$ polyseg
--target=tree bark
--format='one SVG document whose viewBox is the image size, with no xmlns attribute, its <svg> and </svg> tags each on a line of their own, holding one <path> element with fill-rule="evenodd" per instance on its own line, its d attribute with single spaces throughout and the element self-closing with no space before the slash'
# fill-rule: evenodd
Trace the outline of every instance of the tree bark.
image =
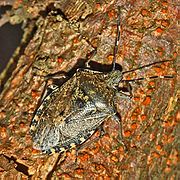
<svg viewBox="0 0 180 180">
<path fill-rule="evenodd" d="M 53 1 L 20 1 L 2 1 L 5 5 L 11 3 L 12 10 L 6 13 L 6 17 L 10 23 L 14 24 L 22 22 L 24 26 L 24 34 L 21 46 L 16 52 L 8 66 L 0 77 L 2 89 L 0 97 L 0 176 L 4 179 L 28 178 L 37 179 L 74 178 L 91 179 L 100 178 L 137 179 L 178 179 L 178 124 L 179 120 L 178 107 L 178 89 L 177 42 L 178 31 L 176 18 L 177 14 L 177 2 L 167 1 L 112 1 L 108 0 L 99 2 L 78 0 Z M 118 127 L 116 123 L 110 119 L 104 123 L 106 134 L 99 140 L 82 149 L 77 156 L 77 163 L 75 163 L 76 156 L 73 150 L 62 155 L 56 154 L 48 156 L 34 149 L 29 130 L 30 123 L 46 84 L 46 76 L 61 71 L 68 72 L 87 57 L 90 52 L 97 49 L 97 53 L 93 57 L 93 61 L 103 64 L 111 64 L 116 33 L 117 6 L 122 6 L 121 25 L 121 39 L 117 56 L 117 63 L 121 64 L 124 72 L 151 63 L 167 60 L 171 61 L 150 66 L 127 74 L 124 79 L 164 75 L 173 75 L 171 79 L 162 79 L 158 78 L 131 83 L 133 90 L 133 98 L 130 100 L 119 98 L 117 105 L 118 111 L 121 115 L 124 139 L 127 147 L 126 152 L 117 141 Z M 98 136 L 98 131 L 92 138 Z"/>
</svg>

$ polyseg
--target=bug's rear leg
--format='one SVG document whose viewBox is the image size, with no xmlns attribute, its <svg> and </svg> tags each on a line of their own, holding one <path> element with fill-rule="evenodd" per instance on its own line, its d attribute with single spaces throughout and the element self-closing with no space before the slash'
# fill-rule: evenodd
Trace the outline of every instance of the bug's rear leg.
<svg viewBox="0 0 180 180">
<path fill-rule="evenodd" d="M 53 74 L 47 74 L 49 75 L 45 76 L 45 80 L 50 81 L 51 80 L 53 84 L 58 85 L 56 86 L 60 86 L 69 79 L 69 77 L 67 73 L 63 71 L 59 71 L 61 72 L 57 72 Z"/>
<path fill-rule="evenodd" d="M 103 125 L 99 126 L 95 132 L 99 131 L 100 133 L 100 135 L 99 136 L 94 138 L 95 139 L 85 141 L 84 143 L 76 148 L 76 157 L 75 164 L 77 164 L 77 159 L 79 152 L 80 151 L 85 148 L 89 146 L 91 144 L 98 141 L 100 139 L 104 136 L 105 132 L 104 127 L 103 129 Z"/>
<path fill-rule="evenodd" d="M 95 132 L 99 131 L 100 133 L 101 134 L 97 137 L 91 140 L 89 140 L 85 142 L 81 145 L 78 147 L 77 148 L 77 154 L 78 152 L 79 151 L 85 148 L 91 144 L 97 141 L 103 137 L 105 133 L 105 131 L 103 127 L 103 125 L 102 125 L 100 126 L 99 126 Z"/>
<path fill-rule="evenodd" d="M 40 99 L 39 104 L 39 106 L 41 102 L 50 94 L 57 88 L 59 88 L 63 83 L 67 81 L 68 77 L 64 72 L 62 74 L 62 72 L 59 74 L 56 73 L 54 76 L 54 74 L 50 74 L 44 77 L 46 81 L 45 87 Z M 53 82 L 50 82 L 51 81 Z"/>
<path fill-rule="evenodd" d="M 82 144 L 80 144 L 80 145 L 76 147 L 75 157 L 75 161 L 74 162 L 72 166 L 71 164 L 71 168 L 73 165 L 75 169 L 76 166 L 78 166 L 78 161 L 77 163 L 79 152 L 80 151 L 85 148 L 89 146 L 91 144 L 99 140 L 105 133 L 104 128 L 103 130 L 103 125 L 102 125 L 98 127 L 96 131 L 94 131 L 94 133 L 98 131 L 100 132 L 100 135 L 97 137 L 91 140 L 87 139 L 87 141 L 86 141 Z"/>
<path fill-rule="evenodd" d="M 125 151 L 126 149 L 127 151 L 127 146 L 125 145 L 123 136 L 122 132 L 122 128 L 121 117 L 117 114 L 112 117 L 114 121 L 115 120 L 117 122 L 119 127 L 118 136 L 119 143 L 123 145 Z"/>
</svg>

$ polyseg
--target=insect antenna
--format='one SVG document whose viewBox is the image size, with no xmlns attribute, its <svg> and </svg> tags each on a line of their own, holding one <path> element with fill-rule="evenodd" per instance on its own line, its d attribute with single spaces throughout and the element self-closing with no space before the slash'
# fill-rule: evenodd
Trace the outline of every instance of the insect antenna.
<svg viewBox="0 0 180 180">
<path fill-rule="evenodd" d="M 163 75 L 165 76 L 159 75 L 161 76 L 157 76 L 143 77 L 134 79 L 126 80 L 122 80 L 128 82 L 138 81 L 152 79 L 160 78 L 163 79 L 164 78 L 165 79 L 169 79 L 173 78 L 173 75 Z M 149 64 L 145 65 L 137 68 L 126 71 L 123 71 L 122 73 L 123 75 L 137 70 L 142 69 L 146 67 L 152 66 L 156 64 L 160 64 L 160 63 L 172 61 L 173 60 L 166 60 L 162 61 L 156 62 Z"/>
<path fill-rule="evenodd" d="M 157 78 L 160 79 L 158 78 L 165 79 L 171 79 L 174 77 L 171 75 L 167 75 L 163 76 L 155 76 L 145 77 L 133 79 L 127 80 L 121 80 L 124 81 L 128 82 L 139 81 L 144 80 L 157 79 Z"/>
<path fill-rule="evenodd" d="M 132 69 L 127 71 L 123 71 L 122 74 L 130 73 L 131 72 L 142 69 L 146 67 L 152 66 L 158 64 L 166 62 L 169 62 L 173 60 L 163 60 L 165 61 L 160 61 L 148 64 L 137 68 Z"/>
<path fill-rule="evenodd" d="M 120 22 L 121 17 L 120 19 L 121 9 L 120 8 L 122 7 L 118 6 L 118 11 L 117 26 L 117 35 L 115 41 L 114 51 L 113 54 L 114 54 L 113 57 L 113 61 L 112 66 L 113 64 L 112 71 L 116 70 L 115 69 L 116 59 L 118 48 L 119 43 L 120 39 L 120 31 L 121 27 Z"/>
</svg>

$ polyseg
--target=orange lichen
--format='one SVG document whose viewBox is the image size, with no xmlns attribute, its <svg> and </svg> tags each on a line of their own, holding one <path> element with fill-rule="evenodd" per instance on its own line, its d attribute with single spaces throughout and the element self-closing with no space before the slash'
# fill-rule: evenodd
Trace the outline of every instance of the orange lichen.
<svg viewBox="0 0 180 180">
<path fill-rule="evenodd" d="M 64 60 L 62 57 L 58 57 L 57 61 L 60 65 Z"/>
<path fill-rule="evenodd" d="M 141 112 L 141 108 L 137 107 L 139 108 L 137 108 L 133 111 L 138 114 L 142 113 Z"/>
<path fill-rule="evenodd" d="M 31 93 L 31 97 L 32 95 L 33 99 L 35 99 L 39 97 L 39 93 L 36 91 L 32 90 Z"/>
<path fill-rule="evenodd" d="M 166 14 L 168 11 L 168 9 L 166 8 L 164 8 L 160 11 L 164 14 Z"/>
<path fill-rule="evenodd" d="M 167 1 L 163 1 L 162 4 L 164 6 L 168 6 L 168 2 Z"/>
<path fill-rule="evenodd" d="M 138 115 L 132 115 L 131 118 L 131 120 L 134 120 L 138 119 L 137 116 Z"/>
<path fill-rule="evenodd" d="M 142 116 L 141 114 L 141 120 L 143 121 L 147 119 L 147 116 L 143 114 Z"/>
<path fill-rule="evenodd" d="M 163 21 L 161 23 L 163 27 L 168 27 L 170 25 L 169 21 L 165 20 L 161 20 Z"/>
<path fill-rule="evenodd" d="M 143 9 L 142 8 L 141 13 L 143 16 L 148 16 L 149 15 L 149 11 L 147 9 Z"/>
<path fill-rule="evenodd" d="M 115 56 L 112 55 L 108 55 L 107 59 L 108 59 L 109 62 L 112 62 L 113 61 L 113 57 Z"/>
<path fill-rule="evenodd" d="M 124 132 L 124 137 L 130 137 L 131 133 L 132 132 L 128 130 Z"/>
<path fill-rule="evenodd" d="M 95 8 L 99 10 L 101 8 L 101 4 L 100 3 L 96 3 Z"/>
<path fill-rule="evenodd" d="M 35 155 L 40 153 L 40 151 L 36 149 L 32 149 L 32 154 Z"/>
<path fill-rule="evenodd" d="M 153 33 L 154 36 L 159 36 L 163 33 L 163 29 L 159 27 L 157 28 L 156 29 Z"/>
<path fill-rule="evenodd" d="M 134 97 L 133 100 L 136 101 L 140 101 L 140 97 Z"/>
<path fill-rule="evenodd" d="M 84 162 L 89 160 L 88 159 L 91 157 L 87 154 L 83 154 L 84 155 L 77 157 L 81 160 L 80 161 Z"/>
<path fill-rule="evenodd" d="M 83 169 L 76 169 L 75 172 L 76 173 L 79 175 L 82 175 L 83 173 Z"/>
<path fill-rule="evenodd" d="M 131 126 L 131 129 L 135 130 L 136 128 L 137 130 L 138 125 L 137 127 L 137 123 L 133 123 Z"/>
<path fill-rule="evenodd" d="M 173 54 L 173 58 L 176 59 L 177 57 L 177 52 L 174 52 Z"/>
<path fill-rule="evenodd" d="M 152 87 L 151 89 L 148 89 L 146 93 L 148 95 L 150 95 L 153 91 Z"/>
<path fill-rule="evenodd" d="M 162 51 L 158 51 L 158 55 L 161 57 L 162 57 L 164 52 Z"/>
<path fill-rule="evenodd" d="M 1 127 L 0 130 L 0 136 L 2 139 L 6 139 L 7 137 L 7 129 L 5 127 Z"/>
<path fill-rule="evenodd" d="M 114 10 L 112 10 L 108 12 L 108 16 L 110 19 L 114 19 L 115 15 L 116 14 Z"/>
<path fill-rule="evenodd" d="M 129 74 L 126 78 L 126 80 L 131 80 L 132 79 L 130 75 Z"/>
<path fill-rule="evenodd" d="M 161 157 L 160 156 L 160 154 L 156 152 L 152 152 L 152 157 L 157 158 Z"/>
<path fill-rule="evenodd" d="M 156 145 L 156 149 L 157 151 L 161 151 L 162 150 L 162 146 L 160 145 Z"/>
<path fill-rule="evenodd" d="M 117 162 L 119 161 L 117 157 L 116 156 L 112 156 L 111 159 L 112 161 Z"/>
<path fill-rule="evenodd" d="M 156 29 L 157 34 L 158 33 L 162 33 L 163 31 L 163 29 L 159 27 Z"/>
<path fill-rule="evenodd" d="M 73 40 L 74 45 L 75 44 L 79 43 L 79 41 L 78 37 L 75 37 Z"/>
<path fill-rule="evenodd" d="M 141 103 L 146 106 L 150 104 L 151 102 L 151 97 L 147 96 L 143 102 Z"/>
</svg>

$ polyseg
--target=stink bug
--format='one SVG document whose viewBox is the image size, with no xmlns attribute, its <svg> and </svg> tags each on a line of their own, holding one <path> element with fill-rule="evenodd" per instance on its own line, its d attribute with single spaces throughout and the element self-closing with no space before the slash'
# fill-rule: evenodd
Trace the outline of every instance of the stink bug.
<svg viewBox="0 0 180 180">
<path fill-rule="evenodd" d="M 127 90 L 131 98 L 132 95 L 129 81 L 123 80 L 123 74 L 127 73 L 120 70 L 116 70 L 116 57 L 120 36 L 120 7 L 117 23 L 117 36 L 115 41 L 114 56 L 112 67 L 110 72 L 101 72 L 88 69 L 77 69 L 76 73 L 73 76 L 60 86 L 54 85 L 50 85 L 48 94 L 44 96 L 40 105 L 37 109 L 31 123 L 30 128 L 35 148 L 40 150 L 45 153 L 50 154 L 54 152 L 60 153 L 68 150 L 74 147 L 80 147 L 84 143 L 99 129 L 103 132 L 102 123 L 109 118 L 111 118 L 119 124 L 119 138 L 123 143 L 121 126 L 121 122 L 116 110 L 115 101 L 117 98 L 123 95 L 123 93 L 120 89 L 119 84 L 126 82 Z M 142 80 L 142 78 L 137 80 Z"/>
</svg>

